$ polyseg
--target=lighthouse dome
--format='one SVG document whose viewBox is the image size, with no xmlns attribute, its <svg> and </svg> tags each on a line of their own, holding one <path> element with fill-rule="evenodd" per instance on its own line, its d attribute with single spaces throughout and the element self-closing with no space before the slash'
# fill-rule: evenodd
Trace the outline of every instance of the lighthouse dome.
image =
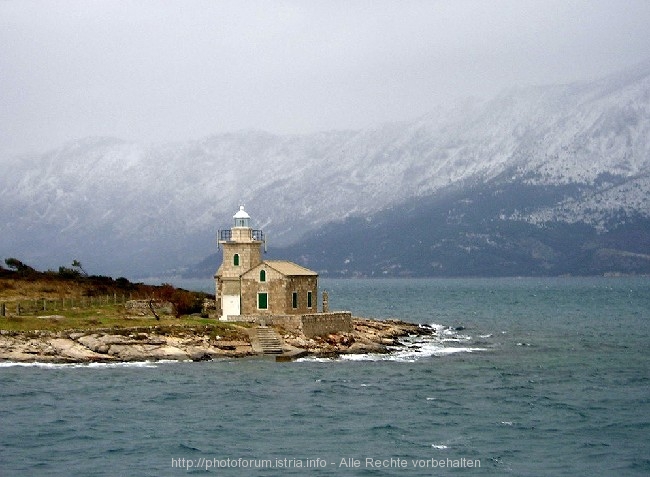
<svg viewBox="0 0 650 477">
<path fill-rule="evenodd" d="M 244 206 L 242 205 L 241 205 L 239 210 L 233 217 L 235 221 L 235 227 L 249 227 L 250 217 L 248 213 L 244 210 Z"/>
</svg>

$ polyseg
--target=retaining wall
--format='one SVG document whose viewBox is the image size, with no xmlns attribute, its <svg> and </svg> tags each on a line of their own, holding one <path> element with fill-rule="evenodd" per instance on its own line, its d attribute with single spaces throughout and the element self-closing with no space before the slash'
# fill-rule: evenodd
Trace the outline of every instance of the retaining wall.
<svg viewBox="0 0 650 477">
<path fill-rule="evenodd" d="M 130 300 L 125 303 L 125 309 L 142 313 L 150 313 L 150 301 L 155 311 L 164 314 L 173 314 L 174 310 L 173 305 L 169 302 L 162 301 L 156 300 Z"/>
<path fill-rule="evenodd" d="M 227 321 L 241 322 L 256 323 L 265 325 L 281 327 L 296 332 L 301 332 L 301 315 L 241 315 L 237 316 L 229 316 Z"/>
<path fill-rule="evenodd" d="M 345 332 L 349 332 L 353 331 L 351 312 L 330 312 L 328 313 L 307 314 L 301 316 L 303 334 L 308 338 L 327 335 L 332 333 Z"/>
<path fill-rule="evenodd" d="M 338 312 L 319 313 L 299 315 L 242 315 L 229 317 L 228 321 L 255 323 L 284 328 L 288 330 L 301 333 L 308 338 L 336 333 L 353 331 L 352 318 L 351 313 L 346 311 Z"/>
</svg>

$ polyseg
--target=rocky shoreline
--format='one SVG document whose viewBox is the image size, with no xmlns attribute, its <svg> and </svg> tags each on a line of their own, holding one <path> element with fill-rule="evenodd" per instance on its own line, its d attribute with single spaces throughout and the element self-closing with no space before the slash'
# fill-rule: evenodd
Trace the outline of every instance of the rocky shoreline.
<svg viewBox="0 0 650 477">
<path fill-rule="evenodd" d="M 178 330 L 173 333 L 154 326 L 146 328 L 133 328 L 59 331 L 60 332 L 36 331 L 24 332 L 0 331 L 0 362 L 93 363 L 173 360 L 182 361 L 202 361 L 221 358 L 243 357 L 256 355 L 244 327 L 239 339 L 214 336 L 199 328 Z M 314 338 L 307 338 L 303 335 L 278 328 L 274 329 L 282 338 L 283 348 L 287 353 L 304 350 L 303 354 L 322 357 L 332 357 L 343 354 L 386 353 L 392 348 L 402 346 L 399 338 L 416 335 L 433 335 L 436 331 L 429 327 L 397 320 L 382 321 L 355 317 L 353 321 L 353 332 L 340 333 Z"/>
</svg>

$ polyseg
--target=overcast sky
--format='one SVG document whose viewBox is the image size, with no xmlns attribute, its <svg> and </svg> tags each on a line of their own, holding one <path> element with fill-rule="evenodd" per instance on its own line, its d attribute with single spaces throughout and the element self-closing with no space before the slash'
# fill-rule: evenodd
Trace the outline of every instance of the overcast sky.
<svg viewBox="0 0 650 477">
<path fill-rule="evenodd" d="M 42 151 L 85 136 L 112 136 L 146 143 L 194 139 L 217 133 L 256 128 L 279 133 L 301 133 L 321 130 L 360 128 L 390 121 L 412 119 L 436 109 L 436 105 L 468 96 L 487 98 L 508 87 L 594 79 L 650 58 L 650 0 L 571 1 L 567 0 L 462 1 L 352 0 L 290 1 L 58 0 L 54 1 L 0 0 L 0 153 Z"/>
</svg>

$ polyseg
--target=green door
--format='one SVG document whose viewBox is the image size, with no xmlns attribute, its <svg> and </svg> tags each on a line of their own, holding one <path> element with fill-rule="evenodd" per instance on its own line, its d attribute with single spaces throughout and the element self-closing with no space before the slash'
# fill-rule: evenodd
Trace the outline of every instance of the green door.
<svg viewBox="0 0 650 477">
<path fill-rule="evenodd" d="M 268 307 L 268 294 L 266 293 L 258 293 L 258 309 L 267 309 Z"/>
</svg>

